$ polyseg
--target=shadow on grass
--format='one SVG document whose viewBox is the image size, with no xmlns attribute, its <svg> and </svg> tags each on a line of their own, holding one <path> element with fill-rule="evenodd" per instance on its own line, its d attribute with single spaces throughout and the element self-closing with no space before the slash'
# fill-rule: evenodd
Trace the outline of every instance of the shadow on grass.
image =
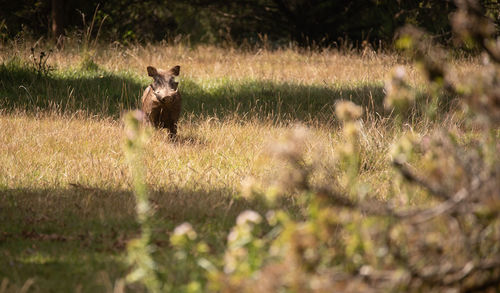
<svg viewBox="0 0 500 293">
<path fill-rule="evenodd" d="M 228 79 L 207 80 L 200 83 L 185 78 L 181 83 L 181 91 L 183 98 L 183 112 L 198 117 L 214 116 L 219 118 L 234 117 L 241 119 L 253 118 L 270 119 L 277 122 L 281 120 L 318 121 L 331 121 L 335 102 L 340 99 L 352 100 L 382 114 L 383 84 L 338 84 L 310 85 L 290 83 L 280 83 L 264 80 L 232 81 Z M 26 67 L 10 63 L 0 65 L 0 107 L 12 111 L 24 111 L 31 113 L 47 110 L 54 110 L 65 114 L 80 111 L 95 115 L 118 117 L 122 111 L 138 107 L 142 92 L 149 81 L 147 76 L 139 77 L 129 73 L 117 74 L 103 71 L 85 72 L 57 72 L 47 75 L 40 75 Z"/>
<path fill-rule="evenodd" d="M 307 85 L 283 82 L 279 83 L 266 80 L 251 80 L 234 83 L 229 80 L 222 80 L 214 81 L 214 85 L 198 84 L 190 80 L 184 80 L 181 89 L 183 93 L 184 111 L 196 115 L 213 116 L 221 118 L 235 116 L 243 118 L 254 118 L 267 119 L 277 122 L 281 120 L 294 121 L 312 121 L 328 122 L 333 120 L 333 114 L 336 101 L 344 99 L 352 101 L 380 113 L 384 112 L 382 103 L 384 96 L 382 84 L 355 84 Z"/>
<path fill-rule="evenodd" d="M 75 185 L 75 187 L 56 189 L 5 189 L 0 191 L 0 275 L 19 288 L 30 278 L 34 278 L 34 290 L 42 292 L 73 292 L 80 286 L 83 292 L 105 292 L 114 281 L 124 276 L 128 269 L 125 263 L 125 249 L 128 241 L 138 236 L 140 230 L 135 219 L 135 202 L 133 194 L 126 190 L 109 190 Z M 172 254 L 169 244 L 169 235 L 176 226 L 186 221 L 192 223 L 198 234 L 210 247 L 212 252 L 219 253 L 223 250 L 227 234 L 235 222 L 237 215 L 245 209 L 265 210 L 261 204 L 231 197 L 231 191 L 227 190 L 197 191 L 185 190 L 152 190 L 152 202 L 156 210 L 153 237 L 153 242 L 161 248 L 157 251 L 160 264 Z M 174 272 L 181 278 L 184 272 Z"/>
<path fill-rule="evenodd" d="M 128 73 L 118 74 L 102 71 L 76 71 L 54 72 L 48 75 L 40 75 L 30 68 L 14 63 L 0 64 L 0 107 L 12 111 L 24 111 L 30 113 L 36 113 L 40 111 L 54 111 L 65 114 L 80 111 L 87 112 L 92 115 L 117 116 L 124 110 L 138 107 L 137 101 L 144 87 L 135 77 Z"/>
</svg>

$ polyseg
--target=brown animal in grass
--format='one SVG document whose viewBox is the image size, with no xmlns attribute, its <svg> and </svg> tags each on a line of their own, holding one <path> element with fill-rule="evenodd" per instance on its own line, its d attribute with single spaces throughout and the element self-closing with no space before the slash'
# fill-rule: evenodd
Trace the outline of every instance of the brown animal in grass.
<svg viewBox="0 0 500 293">
<path fill-rule="evenodd" d="M 169 131 L 171 136 L 175 136 L 177 132 L 177 124 L 181 110 L 181 96 L 178 90 L 178 82 L 175 81 L 175 77 L 179 75 L 180 70 L 180 66 L 175 66 L 168 71 L 149 66 L 147 68 L 148 75 L 154 79 L 153 83 L 148 86 L 145 90 L 142 97 L 142 110 L 145 115 L 146 121 L 157 128 L 167 128 Z"/>
</svg>

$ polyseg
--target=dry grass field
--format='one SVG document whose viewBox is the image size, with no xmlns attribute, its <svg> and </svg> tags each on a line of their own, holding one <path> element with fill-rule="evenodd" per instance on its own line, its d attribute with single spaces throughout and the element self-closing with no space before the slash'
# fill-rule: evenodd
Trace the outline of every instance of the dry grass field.
<svg viewBox="0 0 500 293">
<path fill-rule="evenodd" d="M 390 146 L 408 132 L 422 138 L 437 126 L 460 129 L 460 120 L 451 112 L 441 110 L 436 119 L 429 119 L 417 111 L 404 120 L 397 119 L 383 108 L 384 84 L 397 64 L 404 66 L 410 84 L 425 91 L 422 77 L 412 64 L 396 54 L 370 52 L 364 55 L 330 50 L 317 52 L 294 49 L 242 51 L 212 47 L 189 48 L 182 46 L 149 45 L 124 48 L 118 46 L 96 47 L 85 53 L 77 45 L 50 53 L 47 65 L 53 68 L 47 75 L 33 69 L 30 42 L 0 47 L 0 292 L 13 292 L 28 287 L 35 292 L 89 292 L 112 291 L 115 281 L 125 275 L 124 251 L 127 241 L 140 233 L 135 218 L 135 205 L 130 176 L 123 152 L 124 136 L 123 113 L 137 107 L 142 91 L 150 82 L 145 70 L 149 64 L 165 69 L 177 64 L 181 66 L 180 85 L 184 105 L 179 127 L 179 137 L 172 142 L 165 131 L 154 131 L 146 150 L 147 183 L 151 190 L 156 216 L 153 240 L 161 249 L 156 253 L 160 259 L 168 248 L 168 238 L 174 227 L 183 222 L 190 222 L 214 252 L 223 250 L 229 230 L 240 212 L 247 209 L 265 211 L 263 204 L 245 196 L 249 188 L 262 189 L 272 185 L 283 163 L 271 154 L 273 148 L 279 147 L 297 125 L 307 128 L 305 159 L 322 167 L 310 179 L 319 184 L 335 178 L 342 184 L 343 178 L 329 167 L 335 163 L 337 148 L 345 139 L 334 111 L 335 102 L 349 99 L 364 108 L 360 134 L 361 163 L 360 178 L 370 185 L 370 193 L 385 201 L 390 199 L 409 206 L 429 200 L 424 192 L 414 193 L 411 197 L 389 198 L 397 185 L 394 179 L 396 173 L 390 165 Z M 481 67 L 476 60 L 458 59 L 451 62 L 460 76 L 479 71 Z M 300 216 L 300 207 L 293 197 L 280 203 L 293 215 Z M 48 49 L 37 47 L 34 56 Z M 93 60 L 84 62 L 86 54 Z"/>
</svg>

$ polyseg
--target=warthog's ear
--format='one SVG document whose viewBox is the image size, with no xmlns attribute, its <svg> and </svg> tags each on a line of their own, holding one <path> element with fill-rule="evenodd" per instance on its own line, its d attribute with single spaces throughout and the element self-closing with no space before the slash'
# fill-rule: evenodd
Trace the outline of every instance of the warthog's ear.
<svg viewBox="0 0 500 293">
<path fill-rule="evenodd" d="M 178 76 L 180 71 L 180 66 L 178 65 L 176 66 L 175 66 L 170 69 L 170 73 L 175 76 Z"/>
<path fill-rule="evenodd" d="M 147 69 L 148 75 L 151 77 L 157 76 L 158 74 L 158 72 L 156 68 L 151 66 L 148 66 Z"/>
</svg>

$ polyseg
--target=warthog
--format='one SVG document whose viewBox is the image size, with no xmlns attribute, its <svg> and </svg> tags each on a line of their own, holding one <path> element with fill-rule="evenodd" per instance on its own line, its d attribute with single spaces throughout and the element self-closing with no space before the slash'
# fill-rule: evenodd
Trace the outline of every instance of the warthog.
<svg viewBox="0 0 500 293">
<path fill-rule="evenodd" d="M 147 68 L 148 75 L 154 79 L 153 83 L 148 86 L 145 90 L 142 97 L 142 110 L 146 117 L 146 121 L 157 128 L 166 128 L 170 131 L 170 136 L 175 136 L 177 132 L 177 124 L 181 110 L 181 96 L 178 90 L 178 82 L 175 81 L 175 76 L 178 76 L 180 71 L 180 66 L 175 66 L 168 71 L 149 66 Z"/>
</svg>

